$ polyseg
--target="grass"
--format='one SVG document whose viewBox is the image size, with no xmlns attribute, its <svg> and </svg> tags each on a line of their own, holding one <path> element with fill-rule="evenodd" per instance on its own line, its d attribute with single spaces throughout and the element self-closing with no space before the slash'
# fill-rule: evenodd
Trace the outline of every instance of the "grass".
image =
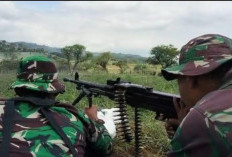
<svg viewBox="0 0 232 157">
<path fill-rule="evenodd" d="M 169 140 L 167 137 L 164 127 L 164 123 L 160 121 L 155 120 L 155 113 L 150 111 L 145 110 L 141 110 L 142 130 L 142 138 L 144 141 L 142 152 L 144 157 L 164 157 L 165 153 L 169 148 Z M 176 94 L 177 93 L 177 86 L 176 82 L 169 82 L 165 81 L 162 77 L 150 75 L 132 74 L 120 74 L 101 72 L 90 73 L 86 72 L 80 72 L 80 80 L 84 80 L 93 82 L 98 83 L 105 84 L 107 79 L 112 79 L 114 80 L 118 77 L 125 81 L 129 81 L 133 83 L 140 84 L 146 86 L 153 87 L 154 90 Z M 130 157 L 134 156 L 134 141 L 128 143 L 122 142 L 117 135 L 114 141 L 114 151 L 111 157 Z M 1 88 L 0 93 L 0 97 L 5 97 L 9 98 L 14 96 L 13 90 L 9 90 L 9 85 L 15 80 L 16 74 L 1 74 L 0 76 L 1 80 L 0 85 Z M 79 93 L 73 84 L 64 82 L 66 89 L 65 93 L 58 96 L 58 100 L 65 102 L 71 102 L 77 97 Z M 93 103 L 99 106 L 99 108 L 110 108 L 115 107 L 115 104 L 109 99 L 105 97 L 98 97 L 93 99 Z M 130 122 L 131 127 L 134 128 L 134 113 L 134 109 L 128 106 L 128 114 Z M 77 106 L 77 108 L 82 109 L 87 106 L 87 99 L 83 99 Z M 64 73 L 59 74 L 59 78 L 63 83 L 62 78 L 65 77 L 73 78 Z"/>
</svg>

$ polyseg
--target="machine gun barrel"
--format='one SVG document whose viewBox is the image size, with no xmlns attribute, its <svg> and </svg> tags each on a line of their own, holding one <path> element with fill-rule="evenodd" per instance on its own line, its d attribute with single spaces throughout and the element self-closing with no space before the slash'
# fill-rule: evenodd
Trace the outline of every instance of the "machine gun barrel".
<svg viewBox="0 0 232 157">
<path fill-rule="evenodd" d="M 79 87 L 84 86 L 86 88 L 95 88 L 103 90 L 109 90 L 113 87 L 107 85 L 99 84 L 86 81 L 78 80 L 73 80 L 66 78 L 64 78 L 63 81 L 66 82 L 71 82 L 76 84 L 78 88 Z"/>
</svg>

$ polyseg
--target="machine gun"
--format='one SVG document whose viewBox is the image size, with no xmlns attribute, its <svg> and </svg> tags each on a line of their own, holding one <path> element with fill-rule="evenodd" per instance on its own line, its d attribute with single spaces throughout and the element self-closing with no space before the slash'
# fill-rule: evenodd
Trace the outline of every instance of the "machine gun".
<svg viewBox="0 0 232 157">
<path fill-rule="evenodd" d="M 121 125 L 119 128 L 119 132 L 122 133 L 123 139 L 127 142 L 131 142 L 132 136 L 127 114 L 127 104 L 135 108 L 135 151 L 136 157 L 142 155 L 140 150 L 141 146 L 141 123 L 139 109 L 137 108 L 143 108 L 152 111 L 156 112 L 156 119 L 160 120 L 164 120 L 168 118 L 177 118 L 177 114 L 174 107 L 173 102 L 173 97 L 176 97 L 179 102 L 181 98 L 177 95 L 160 92 L 153 90 L 153 88 L 140 85 L 129 82 L 123 81 L 119 78 L 115 80 L 107 80 L 107 84 L 100 84 L 79 80 L 79 76 L 78 73 L 75 73 L 75 79 L 73 80 L 66 78 L 63 79 L 64 82 L 70 82 L 76 84 L 77 90 L 81 90 L 80 94 L 74 101 L 71 105 L 75 105 L 85 96 L 87 96 L 90 108 L 92 104 L 92 96 L 105 96 L 112 100 L 116 103 L 118 109 Z"/>
</svg>

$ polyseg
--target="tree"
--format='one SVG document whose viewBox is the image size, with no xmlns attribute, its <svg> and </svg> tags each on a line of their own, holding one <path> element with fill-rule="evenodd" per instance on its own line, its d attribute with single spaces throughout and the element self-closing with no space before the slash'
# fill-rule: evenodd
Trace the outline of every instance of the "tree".
<svg viewBox="0 0 232 157">
<path fill-rule="evenodd" d="M 72 46 L 71 45 L 71 50 L 73 55 L 75 59 L 75 62 L 72 70 L 71 75 L 73 74 L 75 69 L 76 69 L 77 64 L 85 60 L 83 56 L 84 50 L 85 52 L 86 47 L 82 45 L 77 44 Z"/>
<path fill-rule="evenodd" d="M 106 67 L 108 63 L 112 57 L 111 52 L 103 52 L 98 58 L 97 56 L 96 63 L 96 64 L 101 66 L 102 68 L 108 72 L 107 67 Z"/>
<path fill-rule="evenodd" d="M 145 64 L 137 64 L 136 66 L 135 64 L 134 70 L 135 72 L 140 73 L 145 73 L 145 72 L 147 69 L 147 65 Z"/>
<path fill-rule="evenodd" d="M 66 63 L 68 67 L 70 74 L 71 72 L 71 59 L 72 57 L 71 50 L 70 46 L 67 46 L 63 48 L 62 47 L 61 51 L 64 55 L 66 59 L 67 62 Z"/>
<path fill-rule="evenodd" d="M 5 52 L 6 46 L 6 41 L 4 40 L 3 39 L 0 43 L 0 50 L 1 52 Z"/>
<path fill-rule="evenodd" d="M 151 64 L 159 64 L 163 67 L 161 68 L 165 68 L 172 65 L 176 63 L 176 58 L 179 52 L 173 45 L 169 44 L 170 45 L 160 45 L 152 48 L 150 52 L 150 53 L 152 56 L 148 58 L 147 62 Z"/>
<path fill-rule="evenodd" d="M 67 71 L 68 69 L 68 67 L 66 63 L 67 63 L 66 59 L 65 58 L 61 58 L 54 55 L 52 56 L 54 57 L 50 56 L 51 57 L 56 61 L 56 65 L 59 72 Z"/>
<path fill-rule="evenodd" d="M 93 54 L 89 52 L 86 52 L 86 47 L 82 45 L 78 44 L 76 44 L 71 46 L 67 46 L 63 48 L 61 49 L 63 50 L 61 50 L 67 61 L 67 63 L 69 70 L 69 71 L 72 76 L 78 64 L 94 56 L 93 55 Z M 72 67 L 71 60 L 74 59 L 74 63 Z"/>
<path fill-rule="evenodd" d="M 119 67 L 120 69 L 120 73 L 122 73 L 128 68 L 127 61 L 125 60 L 120 60 L 115 63 L 113 64 Z"/>
<path fill-rule="evenodd" d="M 17 51 L 22 52 L 23 52 L 23 49 L 24 47 L 22 43 L 19 43 L 17 46 Z"/>
<path fill-rule="evenodd" d="M 16 51 L 16 44 L 14 43 L 10 43 L 9 46 L 9 52 L 14 53 L 12 52 Z"/>
<path fill-rule="evenodd" d="M 89 52 L 90 51 L 86 51 L 84 58 L 85 56 L 85 60 L 92 59 L 93 57 L 93 53 Z"/>
<path fill-rule="evenodd" d="M 38 52 L 44 54 L 45 52 L 44 48 L 37 48 L 36 47 L 35 52 Z"/>
</svg>

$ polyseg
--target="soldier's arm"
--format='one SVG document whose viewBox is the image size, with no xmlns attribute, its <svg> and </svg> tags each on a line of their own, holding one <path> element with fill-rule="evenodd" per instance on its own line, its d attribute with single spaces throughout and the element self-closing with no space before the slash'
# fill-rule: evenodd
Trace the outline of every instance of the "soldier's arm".
<svg viewBox="0 0 232 157">
<path fill-rule="evenodd" d="M 102 123 L 94 121 L 91 121 L 90 124 L 90 128 L 88 130 L 90 131 L 89 136 L 89 145 L 95 153 L 100 154 L 102 156 L 106 156 L 112 153 L 112 139 L 104 125 Z M 92 132 L 91 132 L 92 130 L 96 130 Z"/>
<path fill-rule="evenodd" d="M 104 156 L 110 154 L 112 151 L 112 139 L 104 125 L 104 121 L 100 120 L 98 120 L 97 113 L 97 108 L 94 104 L 91 108 L 86 108 L 85 111 L 89 118 L 89 122 L 87 130 L 88 139 L 89 145 L 94 152 L 101 154 L 101 156 Z"/>
<path fill-rule="evenodd" d="M 223 144 L 222 139 L 216 130 L 214 125 L 208 118 L 204 116 L 204 113 L 202 113 L 195 109 L 192 109 L 189 113 L 185 118 L 178 128 L 171 142 L 171 149 L 169 153 L 168 151 L 167 157 L 182 157 L 211 156 L 213 152 L 214 153 L 223 154 L 222 150 L 225 145 Z"/>
<path fill-rule="evenodd" d="M 84 129 L 87 140 L 87 145 L 85 153 L 88 154 L 94 154 L 94 156 L 100 156 L 102 157 L 107 155 L 111 153 L 112 151 L 112 139 L 111 137 L 105 128 L 105 126 L 99 121 L 95 121 L 96 119 L 96 117 L 94 116 L 90 118 L 87 118 L 84 114 L 84 113 L 79 110 L 76 109 L 76 108 L 69 104 L 59 104 L 58 103 L 59 107 L 64 107 L 69 111 L 78 117 L 79 121 L 80 119 L 84 126 Z M 90 109 L 94 111 L 94 115 L 96 111 L 97 113 L 97 109 L 93 106 L 94 108 Z M 95 119 L 95 120 L 91 120 L 91 119 Z"/>
</svg>

